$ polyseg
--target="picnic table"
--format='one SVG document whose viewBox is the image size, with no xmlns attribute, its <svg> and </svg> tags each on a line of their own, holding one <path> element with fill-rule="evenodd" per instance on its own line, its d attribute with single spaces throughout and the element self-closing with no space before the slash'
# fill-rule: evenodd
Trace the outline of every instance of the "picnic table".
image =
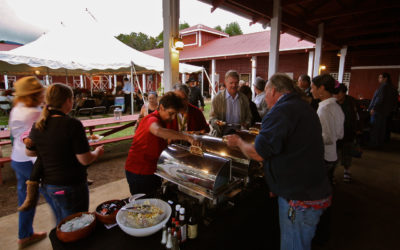
<svg viewBox="0 0 400 250">
<path fill-rule="evenodd" d="M 127 128 L 135 125 L 138 119 L 139 115 L 127 115 L 125 116 L 121 116 L 120 119 L 116 119 L 113 117 L 103 118 L 84 120 L 81 121 L 83 125 L 87 132 L 91 135 L 95 132 L 100 131 L 106 131 L 98 135 L 105 137 Z M 11 144 L 10 135 L 10 130 L 2 130 L 0 133 L 0 184 L 2 184 L 2 180 L 1 169 L 3 166 L 3 164 L 11 161 L 11 157 L 3 157 L 1 149 L 1 146 Z M 98 141 L 90 142 L 89 145 L 95 147 L 106 144 L 127 140 L 133 139 L 133 133 L 130 135 L 124 136 L 108 139 L 103 139 Z M 121 123 L 127 123 L 122 125 Z M 113 126 L 107 126 L 109 125 L 115 125 Z"/>
<path fill-rule="evenodd" d="M 127 115 L 125 116 L 121 116 L 120 119 L 116 119 L 113 117 L 95 119 L 85 120 L 81 121 L 83 125 L 87 130 L 87 131 L 91 136 L 95 132 L 104 130 L 108 131 L 98 134 L 101 136 L 107 136 L 115 133 L 129 127 L 133 127 L 136 123 L 139 115 Z M 95 147 L 97 146 L 129 139 L 133 138 L 133 132 L 132 135 L 125 136 L 114 138 L 102 140 L 95 142 L 91 142 L 89 146 Z M 115 124 L 119 124 L 114 126 L 100 127 L 98 126 L 111 125 Z M 121 123 L 125 123 L 127 124 L 119 125 Z"/>
</svg>

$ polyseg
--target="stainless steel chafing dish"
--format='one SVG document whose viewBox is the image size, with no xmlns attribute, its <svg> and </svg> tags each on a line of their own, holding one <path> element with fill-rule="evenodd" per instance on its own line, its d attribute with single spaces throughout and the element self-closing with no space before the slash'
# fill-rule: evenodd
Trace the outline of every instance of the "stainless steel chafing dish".
<svg viewBox="0 0 400 250">
<path fill-rule="evenodd" d="M 206 135 L 201 135 L 196 138 L 201 144 L 203 151 L 218 155 L 222 157 L 232 159 L 232 175 L 243 180 L 246 185 L 249 181 L 249 177 L 250 173 L 253 168 L 259 167 L 258 163 L 250 160 L 237 148 L 228 147 L 223 138 L 214 137 Z M 245 141 L 250 143 L 254 143 L 256 135 L 256 133 L 252 131 L 243 130 L 239 130 L 235 132 Z"/>
<path fill-rule="evenodd" d="M 196 150 L 192 151 L 187 147 L 180 145 L 170 145 L 162 153 L 159 159 L 156 174 L 167 181 L 177 184 L 180 190 L 192 196 L 200 195 L 200 197 L 205 197 L 211 200 L 217 200 L 221 196 L 232 190 L 234 186 L 241 184 L 237 181 L 232 179 L 231 172 L 231 160 L 217 155 L 204 152 L 199 148 Z"/>
</svg>

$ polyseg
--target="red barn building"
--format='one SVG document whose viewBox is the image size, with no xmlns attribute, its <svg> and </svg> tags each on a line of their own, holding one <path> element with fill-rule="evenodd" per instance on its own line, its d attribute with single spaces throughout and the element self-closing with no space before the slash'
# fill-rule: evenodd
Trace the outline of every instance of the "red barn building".
<svg viewBox="0 0 400 250">
<path fill-rule="evenodd" d="M 180 53 L 180 62 L 188 63 L 204 67 L 207 72 L 211 74 L 213 60 L 215 64 L 216 82 L 223 82 L 224 73 L 231 68 L 237 70 L 243 80 L 251 82 L 252 70 L 252 60 L 256 59 L 256 75 L 268 79 L 268 63 L 270 32 L 266 31 L 229 37 L 226 33 L 213 29 L 204 25 L 199 24 L 180 31 L 181 38 L 185 44 L 184 49 Z M 349 86 L 349 94 L 357 98 L 371 99 L 379 84 L 376 77 L 382 72 L 387 72 L 392 75 L 393 84 L 397 87 L 400 83 L 400 49 L 381 48 L 373 50 L 349 50 L 346 55 L 343 82 Z M 280 39 L 279 72 L 283 72 L 296 79 L 302 74 L 307 74 L 311 75 L 314 50 L 314 44 L 283 32 Z M 321 62 L 326 68 L 321 73 L 331 73 L 337 80 L 338 76 L 340 55 L 339 50 L 326 47 L 322 53 Z M 143 51 L 150 55 L 162 58 L 164 54 L 163 49 Z M 204 79 L 204 91 L 206 92 L 209 85 L 208 79 Z M 201 74 L 197 77 L 201 81 Z"/>
</svg>

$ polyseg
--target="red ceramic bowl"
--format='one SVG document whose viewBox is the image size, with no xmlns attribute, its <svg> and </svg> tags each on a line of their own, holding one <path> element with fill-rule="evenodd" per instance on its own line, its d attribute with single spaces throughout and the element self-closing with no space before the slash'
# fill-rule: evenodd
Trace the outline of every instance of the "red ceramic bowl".
<svg viewBox="0 0 400 250">
<path fill-rule="evenodd" d="M 96 207 L 95 213 L 97 220 L 103 223 L 104 224 L 115 224 L 116 222 L 116 214 L 118 213 L 119 209 L 118 209 L 111 214 L 107 215 L 103 215 L 100 213 L 98 211 L 103 204 L 109 204 L 107 203 L 117 202 L 121 200 L 108 200 L 110 201 L 106 201 L 100 204 Z"/>
<path fill-rule="evenodd" d="M 65 242 L 73 242 L 86 237 L 95 229 L 96 221 L 96 216 L 94 219 L 92 223 L 85 227 L 75 231 L 71 232 L 62 232 L 60 228 L 61 226 L 62 225 L 68 221 L 73 219 L 73 218 L 81 216 L 83 214 L 90 214 L 94 215 L 93 213 L 87 212 L 80 212 L 71 215 L 63 219 L 57 226 L 56 230 L 56 234 L 59 240 Z"/>
</svg>

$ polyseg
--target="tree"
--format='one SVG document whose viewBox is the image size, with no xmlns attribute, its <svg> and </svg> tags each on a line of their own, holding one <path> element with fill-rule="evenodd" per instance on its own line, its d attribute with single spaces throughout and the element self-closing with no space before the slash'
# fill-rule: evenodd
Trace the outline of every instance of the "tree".
<svg viewBox="0 0 400 250">
<path fill-rule="evenodd" d="M 232 22 L 228 24 L 227 24 L 225 28 L 224 32 L 230 35 L 230 36 L 241 35 L 243 34 L 242 29 L 241 31 L 240 25 L 236 22 Z"/>
<path fill-rule="evenodd" d="M 158 47 L 157 46 L 157 39 L 140 32 L 141 33 L 137 33 L 133 32 L 128 35 L 124 34 L 121 34 L 116 37 L 118 39 L 122 42 L 131 47 L 140 51 L 153 49 Z"/>
<path fill-rule="evenodd" d="M 190 27 L 190 25 L 186 22 L 183 23 L 179 25 L 179 30 L 185 29 Z"/>
<path fill-rule="evenodd" d="M 156 47 L 159 48 L 163 48 L 163 30 L 155 39 L 157 40 L 156 44 L 157 43 Z M 190 25 L 186 22 L 179 24 L 179 30 L 185 29 L 190 27 Z"/>
<path fill-rule="evenodd" d="M 219 31 L 223 32 L 223 30 L 221 26 L 219 24 L 218 26 L 214 27 L 214 29 Z"/>
</svg>

